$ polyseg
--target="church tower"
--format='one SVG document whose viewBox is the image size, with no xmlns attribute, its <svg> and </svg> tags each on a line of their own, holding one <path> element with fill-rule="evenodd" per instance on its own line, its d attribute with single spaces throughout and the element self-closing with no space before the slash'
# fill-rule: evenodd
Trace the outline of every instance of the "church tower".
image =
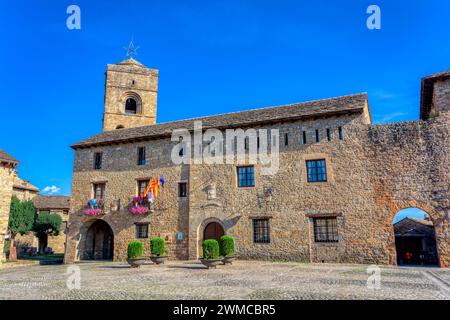
<svg viewBox="0 0 450 320">
<path fill-rule="evenodd" d="M 106 73 L 104 106 L 103 125 L 103 131 L 107 131 L 128 128 L 151 125 L 156 123 L 157 98 L 158 82 L 158 70 L 148 68 L 131 57 L 117 64 L 108 64 Z"/>
</svg>

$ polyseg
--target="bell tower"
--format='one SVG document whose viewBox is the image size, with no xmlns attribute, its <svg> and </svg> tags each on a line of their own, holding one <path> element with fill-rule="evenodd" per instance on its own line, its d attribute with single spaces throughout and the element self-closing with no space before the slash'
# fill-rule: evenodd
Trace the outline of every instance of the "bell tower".
<svg viewBox="0 0 450 320">
<path fill-rule="evenodd" d="M 148 68 L 131 57 L 117 64 L 108 64 L 106 73 L 103 124 L 103 131 L 107 131 L 128 128 L 151 125 L 156 123 L 157 98 L 158 84 L 158 70 Z"/>
</svg>

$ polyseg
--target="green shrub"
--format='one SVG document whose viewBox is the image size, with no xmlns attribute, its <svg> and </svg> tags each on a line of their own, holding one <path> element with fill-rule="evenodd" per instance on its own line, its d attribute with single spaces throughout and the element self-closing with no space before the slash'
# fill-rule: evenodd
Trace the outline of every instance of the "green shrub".
<svg viewBox="0 0 450 320">
<path fill-rule="evenodd" d="M 228 235 L 225 235 L 220 238 L 220 255 L 224 257 L 229 256 L 234 256 L 234 239 L 233 237 Z"/>
<path fill-rule="evenodd" d="M 203 250 L 203 259 L 218 259 L 219 257 L 219 245 L 217 241 L 213 239 L 209 239 L 204 241 L 202 246 Z"/>
<path fill-rule="evenodd" d="M 128 244 L 127 252 L 128 258 L 129 259 L 134 259 L 142 257 L 144 250 L 144 248 L 143 244 L 139 241 L 133 241 Z"/>
<path fill-rule="evenodd" d="M 151 254 L 153 256 L 157 256 L 157 257 L 166 255 L 165 254 L 165 241 L 163 238 L 159 237 L 155 237 L 150 240 Z"/>
</svg>

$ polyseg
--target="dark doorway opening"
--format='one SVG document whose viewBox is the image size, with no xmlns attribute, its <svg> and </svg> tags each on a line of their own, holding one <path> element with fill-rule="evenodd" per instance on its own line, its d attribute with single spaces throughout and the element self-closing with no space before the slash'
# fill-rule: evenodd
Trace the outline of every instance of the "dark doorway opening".
<svg viewBox="0 0 450 320">
<path fill-rule="evenodd" d="M 90 227 L 87 232 L 86 243 L 86 250 L 84 258 L 88 260 L 113 260 L 114 244 L 114 237 L 113 232 L 110 226 L 103 220 L 96 220 Z"/>
<path fill-rule="evenodd" d="M 406 209 L 399 212 L 394 220 L 395 245 L 397 256 L 397 265 L 423 265 L 434 266 L 439 264 L 436 243 L 434 226 L 428 214 L 416 208 L 414 212 L 411 209 Z M 411 210 L 412 214 L 408 214 L 409 210 Z M 404 211 L 407 213 L 402 213 Z"/>
</svg>

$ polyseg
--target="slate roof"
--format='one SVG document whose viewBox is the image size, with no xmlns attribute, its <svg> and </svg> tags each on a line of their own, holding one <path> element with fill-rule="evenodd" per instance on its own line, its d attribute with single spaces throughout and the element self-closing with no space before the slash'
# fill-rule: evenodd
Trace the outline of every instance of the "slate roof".
<svg viewBox="0 0 450 320">
<path fill-rule="evenodd" d="M 129 58 L 118 63 L 115 64 L 118 65 L 134 65 L 142 67 L 146 67 L 144 65 L 131 57 L 129 57 Z"/>
<path fill-rule="evenodd" d="M 0 149 L 0 162 L 7 162 L 17 164 L 19 163 L 19 161 L 4 151 Z"/>
<path fill-rule="evenodd" d="M 227 128 L 240 127 L 286 121 L 291 121 L 314 117 L 321 117 L 356 112 L 360 112 L 368 105 L 367 100 L 367 92 L 351 95 L 307 102 L 284 105 L 223 114 L 162 123 L 146 126 L 108 131 L 99 134 L 73 144 L 71 147 L 75 149 L 79 148 L 103 145 L 120 142 L 125 142 L 150 138 L 170 136 L 173 130 L 183 128 L 193 131 L 193 121 L 202 121 L 202 125 L 203 129 L 212 128 L 222 129 Z"/>
<path fill-rule="evenodd" d="M 68 196 L 54 195 L 38 195 L 32 199 L 33 203 L 36 208 L 41 210 L 46 209 L 69 209 L 70 207 L 70 197 Z"/>
<path fill-rule="evenodd" d="M 434 82 L 450 78 L 450 69 L 445 71 L 444 71 L 433 74 L 423 78 L 422 77 L 421 92 L 420 118 L 423 120 L 427 120 L 432 105 L 433 89 Z"/>
<path fill-rule="evenodd" d="M 39 188 L 38 188 L 30 183 L 28 180 L 23 180 L 16 176 L 14 180 L 14 182 L 13 187 L 17 189 L 29 190 L 35 192 L 39 192 Z"/>
</svg>

